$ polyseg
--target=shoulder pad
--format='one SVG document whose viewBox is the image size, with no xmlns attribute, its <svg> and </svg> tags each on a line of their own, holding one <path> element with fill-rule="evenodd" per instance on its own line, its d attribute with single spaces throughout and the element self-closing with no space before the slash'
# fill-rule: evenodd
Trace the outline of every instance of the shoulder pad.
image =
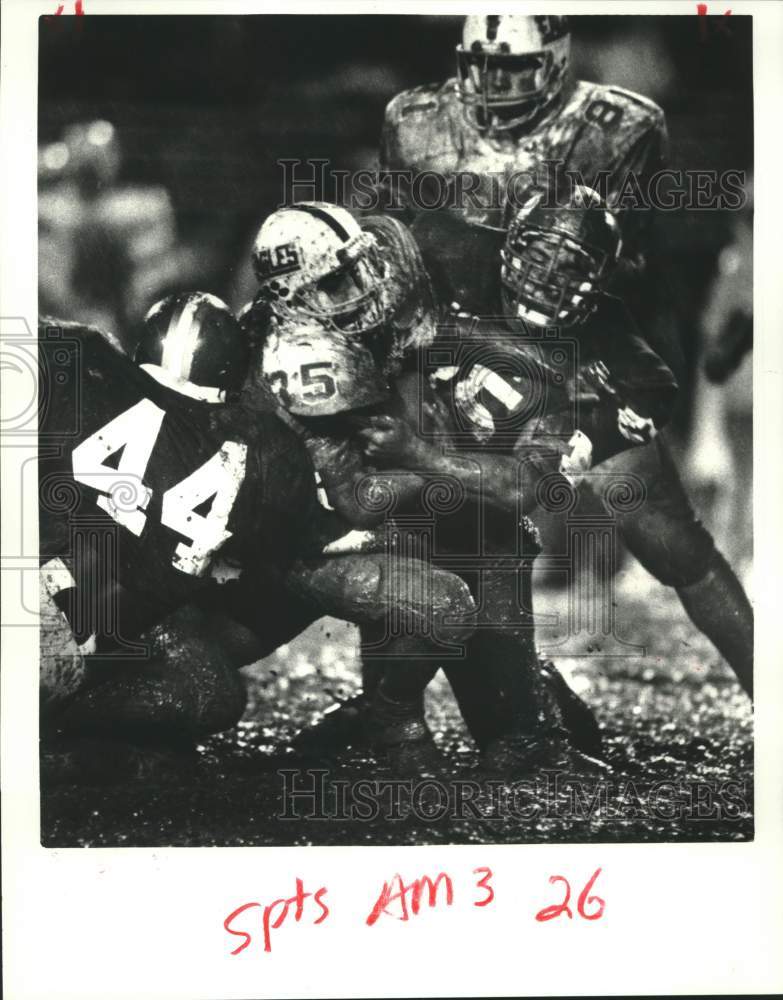
<svg viewBox="0 0 783 1000">
<path fill-rule="evenodd" d="M 653 122 L 663 124 L 665 118 L 663 110 L 651 99 L 629 90 L 618 87 L 611 86 L 607 88 L 608 93 L 616 100 L 624 101 L 628 107 L 633 106 L 640 109 L 640 113 L 646 113 Z"/>
<path fill-rule="evenodd" d="M 47 338 L 47 332 L 51 330 L 61 331 L 67 334 L 70 346 L 64 341 L 63 346 L 67 349 L 73 350 L 73 339 L 100 345 L 107 345 L 120 354 L 128 356 L 119 339 L 113 332 L 83 323 L 79 321 L 64 320 L 59 318 L 42 315 L 38 319 L 38 336 L 39 342 L 45 342 Z"/>
<path fill-rule="evenodd" d="M 571 101 L 576 101 L 580 109 L 587 112 L 591 104 L 603 102 L 608 105 L 618 108 L 622 111 L 626 124 L 631 120 L 647 129 L 664 127 L 665 119 L 663 110 L 651 99 L 624 88 L 578 80 Z"/>
<path fill-rule="evenodd" d="M 397 95 L 388 103 L 385 113 L 385 121 L 387 125 L 395 124 L 412 115 L 416 116 L 437 114 L 443 102 L 444 92 L 452 82 L 448 80 L 445 84 L 441 82 L 423 85 L 404 91 Z"/>
</svg>

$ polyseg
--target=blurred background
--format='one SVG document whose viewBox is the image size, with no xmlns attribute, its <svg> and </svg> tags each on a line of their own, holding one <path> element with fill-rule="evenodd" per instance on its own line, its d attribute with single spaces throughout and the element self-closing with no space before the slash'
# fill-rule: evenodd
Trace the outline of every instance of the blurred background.
<svg viewBox="0 0 783 1000">
<path fill-rule="evenodd" d="M 453 76 L 462 18 L 441 16 L 275 16 L 65 17 L 40 20 L 39 75 L 39 293 L 41 312 L 99 325 L 126 341 L 150 305 L 165 293 L 186 288 L 211 290 L 238 309 L 252 293 L 247 262 L 249 246 L 262 218 L 284 199 L 281 158 L 327 158 L 335 170 L 375 166 L 384 104 L 401 89 Z M 686 353 L 682 400 L 673 428 L 690 480 L 730 559 L 746 562 L 750 551 L 751 395 L 748 323 L 752 323 L 751 213 L 684 210 L 658 214 L 656 253 L 665 253 L 675 280 L 668 291 L 670 320 L 678 325 Z M 670 166 L 682 169 L 751 170 L 753 145 L 752 18 L 694 16 L 572 17 L 573 71 L 577 77 L 626 87 L 655 99 L 666 111 L 671 143 Z"/>
</svg>

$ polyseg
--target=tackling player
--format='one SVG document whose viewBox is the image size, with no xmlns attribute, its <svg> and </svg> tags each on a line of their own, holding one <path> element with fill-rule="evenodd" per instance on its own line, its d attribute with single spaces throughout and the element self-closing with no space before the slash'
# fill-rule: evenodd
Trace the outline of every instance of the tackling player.
<svg viewBox="0 0 783 1000">
<path fill-rule="evenodd" d="M 624 245 L 614 284 L 621 282 L 623 299 L 655 296 L 644 274 L 644 230 L 651 211 L 622 211 L 622 195 L 627 179 L 642 188 L 662 163 L 667 141 L 662 110 L 647 98 L 620 88 L 571 79 L 568 72 L 570 41 L 565 17 L 499 15 L 466 17 L 462 45 L 457 47 L 458 77 L 441 84 L 416 88 L 396 96 L 387 107 L 381 143 L 381 167 L 388 170 L 428 171 L 447 179 L 451 194 L 446 212 L 423 211 L 422 204 L 434 205 L 433 199 L 402 195 L 398 204 L 414 222 L 413 230 L 442 299 L 481 316 L 497 311 L 495 254 L 486 249 L 498 238 L 487 225 L 500 230 L 537 189 L 551 198 L 580 183 L 595 187 L 612 206 L 617 201 Z M 620 520 L 621 535 L 629 551 L 663 584 L 674 587 L 690 619 L 710 639 L 736 673 L 746 691 L 752 692 L 753 650 L 753 611 L 737 578 L 694 513 L 667 445 L 661 441 L 625 452 L 615 459 L 610 469 L 639 476 L 648 487 L 647 502 Z M 682 349 L 669 338 L 665 344 L 653 339 L 652 345 L 676 369 Z"/>
<path fill-rule="evenodd" d="M 461 44 L 456 47 L 458 76 L 441 83 L 420 86 L 397 95 L 386 107 L 380 150 L 380 166 L 391 184 L 394 170 L 403 173 L 392 190 L 399 189 L 399 206 L 411 219 L 441 202 L 460 216 L 478 224 L 498 225 L 537 191 L 551 192 L 563 185 L 589 184 L 605 198 L 621 195 L 623 182 L 632 174 L 641 185 L 662 163 L 667 141 L 663 112 L 653 101 L 625 89 L 570 78 L 570 37 L 567 17 L 550 16 L 492 15 L 466 17 Z M 448 192 L 436 201 L 426 182 Z"/>
<path fill-rule="evenodd" d="M 595 198 L 596 203 L 555 210 L 528 209 L 529 228 L 521 233 L 515 224 L 503 254 L 504 305 L 508 319 L 459 317 L 451 328 L 446 327 L 430 355 L 435 363 L 448 353 L 448 365 L 431 364 L 429 375 L 461 436 L 460 445 L 443 450 L 441 441 L 424 439 L 392 415 L 373 417 L 363 433 L 368 458 L 380 467 L 400 465 L 413 471 L 427 470 L 453 477 L 494 511 L 485 531 L 484 548 L 507 553 L 517 520 L 540 504 L 547 508 L 547 486 L 556 492 L 563 487 L 557 476 L 525 482 L 524 471 L 550 451 L 556 453 L 560 474 L 574 487 L 591 465 L 652 439 L 668 419 L 677 388 L 671 371 L 643 340 L 621 302 L 603 291 L 620 252 L 619 228 L 613 216 Z M 521 602 L 512 578 L 496 575 L 491 596 L 495 611 L 510 617 L 518 607 L 531 608 L 529 593 Z M 529 671 L 529 659 L 512 649 L 492 679 L 499 687 L 517 671 Z M 506 742 L 498 749 L 509 759 L 529 756 L 533 732 Z M 562 327 L 578 326 L 578 350 L 570 362 L 561 336 L 552 336 L 555 321 Z M 476 698 L 488 696 L 473 679 Z M 533 336 L 539 327 L 549 327 L 547 337 Z M 529 246 L 529 257 L 518 257 L 520 245 Z M 550 259 L 560 264 L 558 272 L 548 265 Z"/>
<path fill-rule="evenodd" d="M 208 609 L 217 584 L 211 575 L 217 555 L 235 560 L 257 596 L 251 626 L 262 636 L 275 626 L 266 614 L 262 594 L 279 590 L 287 568 L 297 555 L 310 552 L 310 531 L 317 506 L 312 465 L 298 437 L 280 420 L 270 397 L 240 395 L 251 358 L 246 336 L 224 303 L 203 292 L 166 298 L 151 310 L 133 362 L 111 346 L 99 332 L 79 325 L 46 320 L 40 324 L 41 403 L 39 472 L 42 611 L 41 697 L 43 713 L 55 726 L 73 730 L 207 732 L 233 725 L 245 706 L 240 679 L 222 651 L 220 630 L 195 609 L 202 602 Z"/>
</svg>

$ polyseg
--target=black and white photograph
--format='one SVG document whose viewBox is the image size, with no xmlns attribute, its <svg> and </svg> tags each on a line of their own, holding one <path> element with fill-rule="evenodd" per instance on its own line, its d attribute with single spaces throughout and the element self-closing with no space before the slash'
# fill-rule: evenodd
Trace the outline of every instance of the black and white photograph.
<svg viewBox="0 0 783 1000">
<path fill-rule="evenodd" d="M 38 20 L 38 525 L 40 580 L 40 834 L 43 847 L 195 847 L 748 841 L 753 839 L 753 418 L 754 18 L 736 11 L 664 15 L 399 14 L 92 16 L 88 0 Z"/>
<path fill-rule="evenodd" d="M 780 195 L 783 3 L 590 0 L 377 3 L 244 0 L 6 0 L 0 11 L 0 208 L 1 718 L 3 993 L 13 1000 L 177 998 L 777 995 L 782 988 L 783 676 L 778 666 L 783 528 L 783 369 Z"/>
</svg>

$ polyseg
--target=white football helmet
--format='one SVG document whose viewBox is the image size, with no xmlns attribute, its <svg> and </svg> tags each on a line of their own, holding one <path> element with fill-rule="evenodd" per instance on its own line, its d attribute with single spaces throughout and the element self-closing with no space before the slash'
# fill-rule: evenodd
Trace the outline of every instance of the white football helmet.
<svg viewBox="0 0 783 1000">
<path fill-rule="evenodd" d="M 554 101 L 561 91 L 569 64 L 570 40 L 567 18 L 554 16 L 491 15 L 487 16 L 469 16 L 465 19 L 462 44 L 457 47 L 457 91 L 466 121 L 471 127 L 488 132 L 508 131 L 523 126 Z"/>
<path fill-rule="evenodd" d="M 364 232 L 349 212 L 338 206 L 323 202 L 302 202 L 275 211 L 263 223 L 256 238 L 252 253 L 253 266 L 263 294 L 279 314 L 290 312 L 311 317 L 344 333 L 363 335 L 374 330 L 384 323 L 386 310 L 383 289 L 387 279 L 385 267 L 372 234 Z"/>
</svg>

